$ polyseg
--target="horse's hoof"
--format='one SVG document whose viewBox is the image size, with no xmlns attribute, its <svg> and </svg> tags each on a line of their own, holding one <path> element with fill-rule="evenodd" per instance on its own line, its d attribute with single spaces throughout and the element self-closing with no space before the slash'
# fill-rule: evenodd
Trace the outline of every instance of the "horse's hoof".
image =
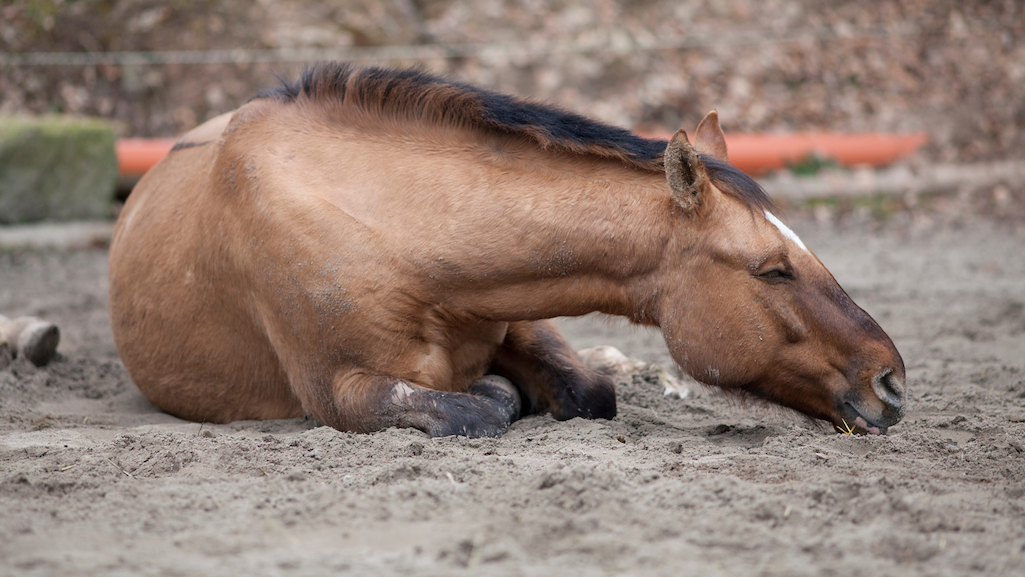
<svg viewBox="0 0 1025 577">
<path fill-rule="evenodd" d="M 511 423 L 520 417 L 522 402 L 518 391 L 509 379 L 496 375 L 487 375 L 474 381 L 468 389 L 466 393 L 486 397 L 496 402 L 502 413 L 507 419 L 507 423 Z"/>
<path fill-rule="evenodd" d="M 436 415 L 423 430 L 433 437 L 442 437 L 456 435 L 472 438 L 487 437 L 496 437 L 502 435 L 513 421 L 520 417 L 521 401 L 519 393 L 509 380 L 496 375 L 488 375 L 474 381 L 465 393 L 436 393 L 430 402 L 434 408 L 432 412 Z"/>
<path fill-rule="evenodd" d="M 58 328 L 55 324 L 33 318 L 22 330 L 18 338 L 16 349 L 19 355 L 23 355 L 37 366 L 44 366 L 54 358 L 60 338 L 60 333 Z"/>
<path fill-rule="evenodd" d="M 614 419 L 617 414 L 616 394 L 614 382 L 607 376 L 600 374 L 592 374 L 578 373 L 559 393 L 552 410 L 553 417 L 557 420 L 567 420 L 577 417 L 588 419 Z"/>
</svg>

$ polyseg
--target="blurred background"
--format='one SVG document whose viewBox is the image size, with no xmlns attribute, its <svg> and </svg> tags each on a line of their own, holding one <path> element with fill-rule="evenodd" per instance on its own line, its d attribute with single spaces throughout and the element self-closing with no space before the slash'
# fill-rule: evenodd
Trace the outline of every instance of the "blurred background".
<svg viewBox="0 0 1025 577">
<path fill-rule="evenodd" d="M 0 115 L 55 112 L 111 119 L 119 137 L 176 136 L 212 117 L 241 105 L 259 89 L 276 84 L 275 76 L 295 79 L 305 60 L 346 59 L 386 65 L 416 65 L 500 91 L 545 100 L 618 125 L 652 131 L 692 129 L 708 109 L 717 108 L 727 132 L 844 131 L 928 132 L 930 140 L 917 159 L 932 163 L 968 163 L 1025 158 L 1025 11 L 1020 0 L 641 0 L 626 2 L 603 0 L 4 0 L 0 5 Z"/>
</svg>

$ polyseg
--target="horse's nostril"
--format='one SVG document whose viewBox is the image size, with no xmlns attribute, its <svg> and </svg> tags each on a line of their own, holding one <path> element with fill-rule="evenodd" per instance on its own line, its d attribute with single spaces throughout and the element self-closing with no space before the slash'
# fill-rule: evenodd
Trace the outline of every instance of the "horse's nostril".
<svg viewBox="0 0 1025 577">
<path fill-rule="evenodd" d="M 884 368 L 875 375 L 872 381 L 873 390 L 877 396 L 883 403 L 892 408 L 897 410 L 902 409 L 905 392 L 905 387 L 903 382 L 894 375 L 894 371 L 890 368 Z"/>
</svg>

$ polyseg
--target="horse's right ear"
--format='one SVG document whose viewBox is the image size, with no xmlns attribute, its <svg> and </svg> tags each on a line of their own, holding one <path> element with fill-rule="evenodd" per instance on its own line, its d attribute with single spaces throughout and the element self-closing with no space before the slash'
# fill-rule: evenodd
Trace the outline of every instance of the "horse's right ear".
<svg viewBox="0 0 1025 577">
<path fill-rule="evenodd" d="M 696 209 L 707 197 L 709 189 L 709 180 L 704 166 L 697 153 L 690 143 L 685 131 L 681 129 L 674 134 L 667 147 L 664 156 L 664 161 L 666 176 L 673 198 L 686 212 Z"/>
<path fill-rule="evenodd" d="M 719 123 L 717 111 L 713 110 L 706 115 L 698 125 L 695 136 L 695 140 L 694 147 L 699 153 L 713 157 L 724 162 L 728 162 L 727 148 L 724 135 Z"/>
</svg>

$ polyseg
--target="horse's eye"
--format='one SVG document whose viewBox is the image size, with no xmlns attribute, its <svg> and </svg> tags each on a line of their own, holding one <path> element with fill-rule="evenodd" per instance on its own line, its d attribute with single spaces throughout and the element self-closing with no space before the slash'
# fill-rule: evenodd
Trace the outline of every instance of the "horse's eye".
<svg viewBox="0 0 1025 577">
<path fill-rule="evenodd" d="M 781 268 L 772 268 L 757 275 L 760 279 L 771 281 L 781 281 L 793 279 L 793 273 L 787 269 Z"/>
</svg>

